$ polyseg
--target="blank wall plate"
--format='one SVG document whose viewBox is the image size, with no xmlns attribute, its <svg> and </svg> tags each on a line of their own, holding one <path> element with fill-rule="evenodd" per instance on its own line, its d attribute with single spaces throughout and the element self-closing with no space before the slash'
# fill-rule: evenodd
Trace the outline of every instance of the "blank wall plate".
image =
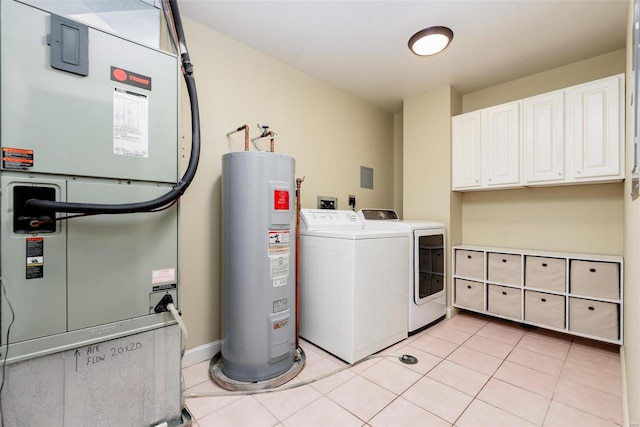
<svg viewBox="0 0 640 427">
<path fill-rule="evenodd" d="M 369 189 L 373 189 L 373 168 L 362 166 L 360 168 L 360 187 L 363 188 Z"/>
</svg>

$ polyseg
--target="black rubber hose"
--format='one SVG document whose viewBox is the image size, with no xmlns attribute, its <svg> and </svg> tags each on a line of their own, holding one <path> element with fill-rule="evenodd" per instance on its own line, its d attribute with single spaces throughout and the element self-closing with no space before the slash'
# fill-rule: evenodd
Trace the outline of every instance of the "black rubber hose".
<svg viewBox="0 0 640 427">
<path fill-rule="evenodd" d="M 183 195 L 195 176 L 199 161 L 201 144 L 200 139 L 200 128 L 199 109 L 195 81 L 193 75 L 193 68 L 188 54 L 180 16 L 176 0 L 169 0 L 173 20 L 178 40 L 179 48 L 184 51 L 180 53 L 184 71 L 184 77 L 189 97 L 191 113 L 191 125 L 192 137 L 190 159 L 186 170 L 183 176 L 173 189 L 159 197 L 148 201 L 120 204 L 108 204 L 73 202 L 65 202 L 30 199 L 25 202 L 25 207 L 29 209 L 73 213 L 104 214 L 120 214 L 142 212 L 148 212 L 165 206 L 172 203 Z"/>
</svg>

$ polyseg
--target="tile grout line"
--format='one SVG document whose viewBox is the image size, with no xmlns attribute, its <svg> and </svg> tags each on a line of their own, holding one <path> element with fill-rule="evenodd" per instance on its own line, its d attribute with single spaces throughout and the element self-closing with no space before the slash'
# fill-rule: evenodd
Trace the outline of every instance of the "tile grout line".
<svg viewBox="0 0 640 427">
<path fill-rule="evenodd" d="M 483 401 L 478 398 L 479 394 L 484 390 L 487 384 L 493 379 L 495 374 L 500 368 L 504 363 L 513 350 L 520 341 L 524 335 L 523 334 L 509 352 L 502 360 L 502 361 L 480 390 L 476 394 L 471 401 L 460 414 L 453 424 L 454 426 L 469 408 L 475 400 L 479 400 L 488 405 L 495 407 L 495 406 Z M 504 411 L 521 419 L 523 419 L 517 415 L 496 407 L 498 409 Z M 477 335 L 477 331 L 476 334 L 472 335 L 473 336 Z M 488 322 L 487 325 L 492 323 Z M 486 354 L 488 353 L 480 352 Z M 480 350 L 475 350 L 478 351 Z"/>
<path fill-rule="evenodd" d="M 546 422 L 551 406 L 555 400 L 554 399 L 558 385 L 568 358 L 569 352 L 573 343 L 574 338 L 572 336 L 569 346 L 569 350 L 567 350 L 567 354 L 565 356 L 563 361 L 562 366 L 558 375 L 555 382 L 553 391 L 551 399 L 544 417 L 542 425 Z"/>
</svg>

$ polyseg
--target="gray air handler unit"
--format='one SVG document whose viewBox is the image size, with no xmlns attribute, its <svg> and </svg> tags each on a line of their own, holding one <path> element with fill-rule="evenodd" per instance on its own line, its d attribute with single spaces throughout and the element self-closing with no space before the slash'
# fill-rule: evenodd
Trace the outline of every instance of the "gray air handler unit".
<svg viewBox="0 0 640 427">
<path fill-rule="evenodd" d="M 24 203 L 31 199 L 70 202 L 121 204 L 153 199 L 170 190 L 179 179 L 178 132 L 179 60 L 174 53 L 160 49 L 161 39 L 169 40 L 160 25 L 163 11 L 143 1 L 25 1 L 1 0 L 0 5 L 1 78 L 0 139 L 2 149 L 0 235 L 2 280 L 0 362 L 6 362 L 2 406 L 5 425 L 150 425 L 164 421 L 173 426 L 181 420 L 180 353 L 180 330 L 170 312 L 155 313 L 154 307 L 168 294 L 178 307 L 178 206 L 158 212 L 87 216 L 59 220 L 69 213 L 28 210 Z M 143 33 L 147 40 L 133 40 L 137 31 Z"/>
<path fill-rule="evenodd" d="M 262 383 L 266 389 L 277 381 L 281 383 L 295 376 L 297 367 L 296 340 L 295 251 L 296 247 L 294 214 L 295 196 L 294 160 L 290 157 L 272 152 L 245 151 L 225 154 L 222 158 L 222 342 L 220 354 L 212 359 L 210 373 L 215 382 L 227 389 L 243 389 L 243 383 Z"/>
</svg>

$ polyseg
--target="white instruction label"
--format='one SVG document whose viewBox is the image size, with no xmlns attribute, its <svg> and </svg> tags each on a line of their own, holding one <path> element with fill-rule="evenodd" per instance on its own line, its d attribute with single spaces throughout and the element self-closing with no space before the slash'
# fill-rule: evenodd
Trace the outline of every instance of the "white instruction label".
<svg viewBox="0 0 640 427">
<path fill-rule="evenodd" d="M 284 286 L 287 285 L 289 270 L 290 240 L 290 230 L 270 230 L 269 233 L 268 253 L 270 261 L 270 277 L 272 280 L 274 287 Z"/>
<path fill-rule="evenodd" d="M 287 284 L 287 280 L 289 273 L 289 254 L 285 255 L 280 255 L 270 256 L 270 277 L 273 281 L 273 287 L 283 286 Z"/>
<path fill-rule="evenodd" d="M 120 88 L 114 86 L 113 111 L 113 154 L 120 155 L 148 158 L 148 110 L 149 108 L 147 95 L 134 92 Z"/>
<path fill-rule="evenodd" d="M 152 284 L 157 284 L 169 282 L 176 282 L 176 272 L 175 268 L 167 268 L 165 269 L 152 270 Z"/>
</svg>

